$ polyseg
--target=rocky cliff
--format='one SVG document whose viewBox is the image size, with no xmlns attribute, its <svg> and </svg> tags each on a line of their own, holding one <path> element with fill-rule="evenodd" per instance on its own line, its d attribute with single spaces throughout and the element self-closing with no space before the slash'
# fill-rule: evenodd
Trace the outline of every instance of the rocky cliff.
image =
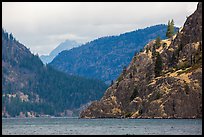
<svg viewBox="0 0 204 137">
<path fill-rule="evenodd" d="M 134 56 L 131 62 L 127 68 L 123 70 L 122 74 L 118 78 L 107 90 L 101 100 L 93 102 L 88 108 L 81 112 L 80 118 L 122 118 L 126 117 L 133 118 L 202 118 L 202 3 L 198 3 L 197 10 L 192 15 L 188 17 L 184 25 L 175 36 L 169 39 L 163 40 L 158 44 L 153 40 L 145 46 L 143 51 Z"/>
</svg>

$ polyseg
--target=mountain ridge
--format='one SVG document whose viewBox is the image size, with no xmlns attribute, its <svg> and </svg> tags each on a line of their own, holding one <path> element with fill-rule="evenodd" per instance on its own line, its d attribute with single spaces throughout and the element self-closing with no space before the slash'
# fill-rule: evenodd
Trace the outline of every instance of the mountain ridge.
<svg viewBox="0 0 204 137">
<path fill-rule="evenodd" d="M 110 36 L 104 37 L 99 38 L 82 45 L 82 46 L 72 49 L 68 51 L 63 51 L 49 64 L 59 70 L 67 73 L 72 75 L 76 75 L 103 80 L 106 83 L 110 84 L 112 80 L 114 81 L 122 70 L 124 66 L 128 65 L 133 55 L 137 52 L 148 42 L 158 36 L 165 38 L 165 34 L 167 25 L 161 24 L 137 30 L 114 36 Z M 179 30 L 176 27 L 175 30 Z"/>
</svg>

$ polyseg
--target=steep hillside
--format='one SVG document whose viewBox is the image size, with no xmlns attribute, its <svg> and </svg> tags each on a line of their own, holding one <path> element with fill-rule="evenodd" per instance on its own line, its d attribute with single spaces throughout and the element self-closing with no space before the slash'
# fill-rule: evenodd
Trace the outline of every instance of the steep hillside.
<svg viewBox="0 0 204 137">
<path fill-rule="evenodd" d="M 17 41 L 12 35 L 7 33 L 2 29 L 2 116 L 16 116 L 28 114 L 33 116 L 49 114 L 50 115 L 64 115 L 65 110 L 72 110 L 80 107 L 85 104 L 89 103 L 89 102 L 100 98 L 104 93 L 107 87 L 103 82 L 80 77 L 73 76 L 67 75 L 52 68 L 52 67 L 48 65 L 44 66 L 37 55 L 33 55 L 26 47 Z"/>
<path fill-rule="evenodd" d="M 75 47 L 77 47 L 81 45 L 82 44 L 75 42 L 77 41 L 67 40 L 58 45 L 55 49 L 51 51 L 49 55 L 44 55 L 40 56 L 40 58 L 44 64 L 47 64 L 51 62 L 58 54 L 64 50 L 69 50 Z"/>
<path fill-rule="evenodd" d="M 178 34 L 169 39 L 163 40 L 158 44 L 154 40 L 147 44 L 142 52 L 134 56 L 129 66 L 121 74 L 113 85 L 108 88 L 101 100 L 93 102 L 90 106 L 81 113 L 80 118 L 94 118 L 113 117 L 122 118 L 126 117 L 135 118 L 202 118 L 202 3 L 199 3 L 196 10 L 192 15 L 188 17 L 182 29 L 178 33 Z"/>
<path fill-rule="evenodd" d="M 59 70 L 70 74 L 82 76 L 90 78 L 100 79 L 110 84 L 112 80 L 115 80 L 121 72 L 124 66 L 127 66 L 134 54 L 144 47 L 145 44 L 159 36 L 164 39 L 165 37 L 167 26 L 165 25 L 157 25 L 153 26 L 122 34 L 118 36 L 112 36 L 100 38 L 93 41 L 87 43 L 77 48 L 66 51 L 61 52 L 50 64 L 50 65 Z"/>
</svg>

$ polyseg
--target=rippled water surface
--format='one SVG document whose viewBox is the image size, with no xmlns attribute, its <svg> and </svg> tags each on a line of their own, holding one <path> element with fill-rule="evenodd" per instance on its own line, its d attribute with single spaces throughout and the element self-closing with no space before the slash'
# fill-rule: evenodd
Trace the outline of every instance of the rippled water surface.
<svg viewBox="0 0 204 137">
<path fill-rule="evenodd" d="M 153 135 L 157 134 L 168 135 L 189 135 L 187 134 L 196 135 L 202 135 L 202 119 L 89 119 L 67 118 L 26 118 L 22 119 L 18 118 L 12 118 L 10 119 L 2 119 L 2 134 L 21 134 L 19 135 L 28 134 L 43 134 L 41 135 L 50 134 L 57 134 L 62 135 L 66 134 L 71 135 L 71 134 L 76 135 L 84 134 L 93 135 L 124 135 L 128 134 L 133 135 L 131 134 L 138 135 L 145 135 L 149 134 Z"/>
</svg>

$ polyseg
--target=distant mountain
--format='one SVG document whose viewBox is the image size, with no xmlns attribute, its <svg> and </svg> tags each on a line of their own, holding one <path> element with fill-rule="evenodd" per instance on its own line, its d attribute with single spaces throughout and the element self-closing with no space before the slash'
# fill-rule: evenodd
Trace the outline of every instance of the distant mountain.
<svg viewBox="0 0 204 137">
<path fill-rule="evenodd" d="M 68 50 L 73 48 L 76 47 L 80 46 L 81 44 L 82 43 L 78 43 L 75 41 L 71 40 L 67 40 L 63 42 L 52 51 L 51 51 L 49 55 L 44 55 L 40 56 L 40 58 L 44 64 L 47 64 L 51 62 L 58 54 L 59 53 L 64 50 Z"/>
<path fill-rule="evenodd" d="M 124 66 L 127 66 L 134 54 L 144 47 L 145 44 L 159 36 L 163 39 L 165 38 L 167 27 L 166 25 L 157 25 L 149 27 L 143 29 L 138 29 L 138 30 L 122 34 L 118 36 L 114 36 L 104 37 L 97 39 L 82 45 L 82 46 L 72 49 L 68 51 L 63 51 L 49 64 L 59 70 L 68 74 L 77 75 L 86 77 L 90 78 L 94 78 L 102 80 L 110 84 L 111 80 L 115 80 L 121 72 Z M 176 32 L 179 28 L 175 28 Z"/>
<path fill-rule="evenodd" d="M 171 38 L 159 41 L 158 39 L 152 41 L 145 46 L 143 51 L 134 56 L 128 67 L 124 70 L 118 78 L 107 90 L 104 95 L 99 101 L 95 101 L 84 110 L 82 112 L 80 116 L 82 118 L 200 118 L 202 119 L 202 70 L 202 2 L 199 2 L 196 11 L 188 17 L 182 29 L 180 29 L 178 33 Z"/>
<path fill-rule="evenodd" d="M 65 116 L 70 110 L 77 109 L 91 101 L 99 99 L 103 94 L 107 87 L 103 82 L 96 80 L 84 78 L 76 76 L 71 76 L 58 71 L 54 69 L 49 65 L 43 65 L 43 64 L 37 55 L 33 55 L 27 48 L 16 40 L 12 35 L 7 33 L 2 29 L 2 116 L 26 116 L 50 115 Z"/>
</svg>

